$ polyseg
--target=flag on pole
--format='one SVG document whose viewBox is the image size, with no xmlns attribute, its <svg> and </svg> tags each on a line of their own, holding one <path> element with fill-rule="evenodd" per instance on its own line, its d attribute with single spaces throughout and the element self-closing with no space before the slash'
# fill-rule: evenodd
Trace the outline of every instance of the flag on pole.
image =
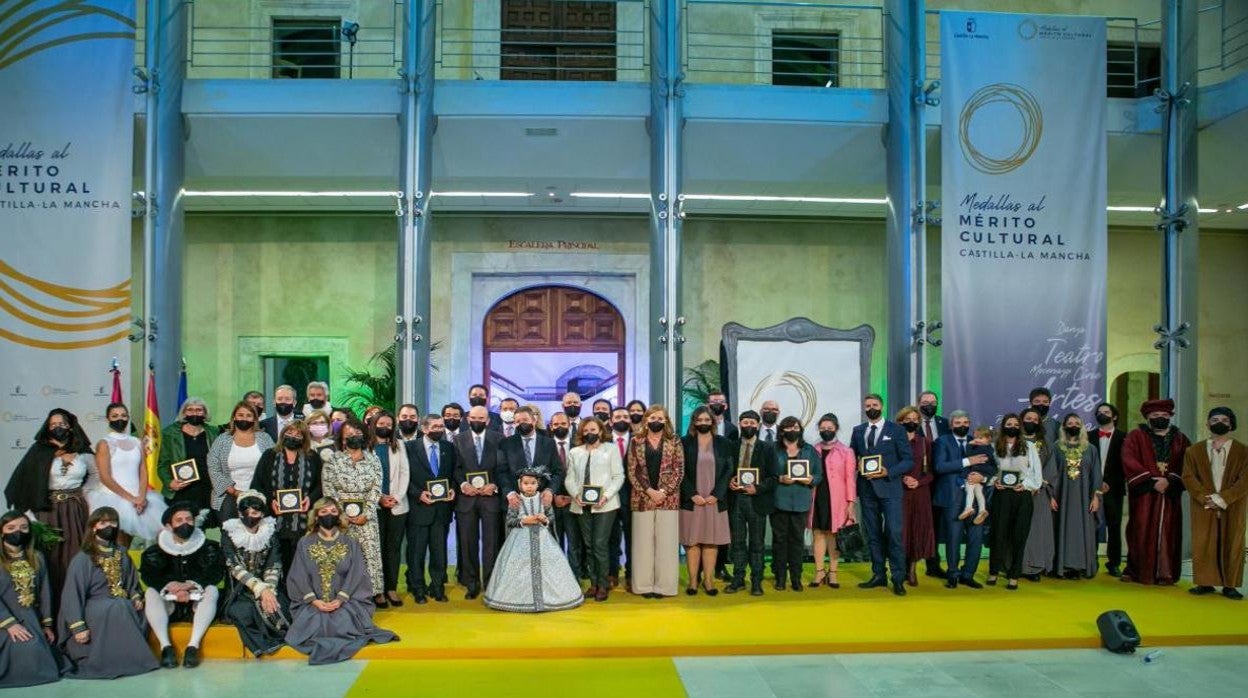
<svg viewBox="0 0 1248 698">
<path fill-rule="evenodd" d="M 121 373 L 119 369 L 119 363 L 116 357 L 114 357 L 110 371 L 112 374 L 112 387 L 110 403 L 124 403 L 121 382 Z"/>
<path fill-rule="evenodd" d="M 155 382 L 155 375 L 154 368 L 149 367 L 149 379 L 147 388 L 144 433 L 143 439 L 145 463 L 147 471 L 149 486 L 153 486 L 160 481 L 157 475 L 157 465 L 160 449 L 161 429 Z"/>
<path fill-rule="evenodd" d="M 188 387 L 186 365 L 184 357 L 181 362 L 181 369 L 178 388 L 177 401 L 175 408 L 180 414 L 180 412 L 188 397 Z"/>
</svg>

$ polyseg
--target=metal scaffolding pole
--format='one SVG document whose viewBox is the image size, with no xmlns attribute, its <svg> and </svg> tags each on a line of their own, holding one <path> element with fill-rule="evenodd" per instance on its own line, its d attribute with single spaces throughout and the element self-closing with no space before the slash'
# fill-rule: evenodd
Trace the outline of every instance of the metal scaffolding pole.
<svg viewBox="0 0 1248 698">
<path fill-rule="evenodd" d="M 401 145 L 398 253 L 398 295 L 395 338 L 398 379 L 396 405 L 411 401 L 427 412 L 430 356 L 431 222 L 429 207 L 432 165 L 432 139 L 434 128 L 433 99 L 436 35 L 436 0 L 409 0 L 406 4 L 403 61 L 401 76 L 402 107 L 400 115 Z"/>
<path fill-rule="evenodd" d="M 679 429 L 681 406 L 681 357 L 685 319 L 682 314 L 680 273 L 683 219 L 681 190 L 683 167 L 683 78 L 681 51 L 682 18 L 680 0 L 654 0 L 650 5 L 651 108 L 648 122 L 650 141 L 650 214 L 651 242 L 650 311 L 658 332 L 652 333 L 650 349 L 651 359 L 650 401 L 666 405 L 673 421 Z"/>
<path fill-rule="evenodd" d="M 1198 269 L 1197 76 L 1197 3 L 1187 0 L 1163 0 L 1161 4 L 1162 30 L 1162 59 L 1161 86 L 1157 93 L 1162 120 L 1163 151 L 1162 197 L 1157 228 L 1163 235 L 1162 302 L 1160 323 L 1154 328 L 1160 337 L 1154 346 L 1160 351 L 1162 395 L 1175 399 L 1177 408 L 1176 421 L 1185 433 L 1197 435 L 1203 421 L 1198 413 L 1197 374 Z"/>
</svg>

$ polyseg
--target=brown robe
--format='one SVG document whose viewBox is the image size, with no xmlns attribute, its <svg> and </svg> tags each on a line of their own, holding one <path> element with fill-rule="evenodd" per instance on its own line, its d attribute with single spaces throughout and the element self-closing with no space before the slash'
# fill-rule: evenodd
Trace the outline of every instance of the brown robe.
<svg viewBox="0 0 1248 698">
<path fill-rule="evenodd" d="M 1226 458 L 1221 490 L 1216 490 L 1206 441 L 1199 442 L 1187 449 L 1184 460 L 1183 479 L 1186 488 L 1192 499 L 1190 509 L 1193 570 L 1193 582 L 1199 586 L 1239 587 L 1242 583 L 1245 552 L 1245 525 L 1248 514 L 1248 447 L 1232 438 L 1226 442 L 1230 448 Z M 1204 497 L 1217 492 L 1227 503 L 1227 510 L 1208 510 L 1204 508 Z"/>
</svg>

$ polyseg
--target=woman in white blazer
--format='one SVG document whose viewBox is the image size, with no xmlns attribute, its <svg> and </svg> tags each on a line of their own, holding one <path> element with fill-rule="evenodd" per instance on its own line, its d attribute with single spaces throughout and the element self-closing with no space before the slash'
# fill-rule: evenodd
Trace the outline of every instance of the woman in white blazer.
<svg viewBox="0 0 1248 698">
<path fill-rule="evenodd" d="M 617 448 L 609 441 L 604 443 L 605 426 L 595 418 L 583 418 L 576 434 L 577 445 L 568 452 L 565 482 L 566 493 L 573 498 L 569 508 L 580 528 L 582 540 L 587 550 L 586 569 L 590 579 L 590 586 L 585 595 L 600 602 L 607 600 L 610 588 L 608 577 L 608 548 L 611 529 L 619 506 L 619 492 L 625 481 L 622 459 Z M 591 487 L 600 489 L 587 491 Z"/>
</svg>

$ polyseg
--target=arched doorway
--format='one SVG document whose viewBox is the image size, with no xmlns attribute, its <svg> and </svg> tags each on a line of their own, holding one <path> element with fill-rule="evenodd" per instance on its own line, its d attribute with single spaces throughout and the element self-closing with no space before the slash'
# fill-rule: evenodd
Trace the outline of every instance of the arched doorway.
<svg viewBox="0 0 1248 698">
<path fill-rule="evenodd" d="M 1152 371 L 1128 371 L 1117 376 L 1111 384 L 1108 401 L 1117 406 L 1121 415 L 1118 426 L 1128 431 L 1134 424 L 1135 416 L 1139 408 L 1145 401 L 1156 399 L 1160 396 L 1160 374 Z"/>
<path fill-rule="evenodd" d="M 589 414 L 588 403 L 601 397 L 619 405 L 625 370 L 625 327 L 622 315 L 609 301 L 585 289 L 558 285 L 525 288 L 499 300 L 486 312 L 483 328 L 483 379 L 495 404 L 505 397 L 514 397 L 523 404 L 536 404 L 546 419 L 560 408 L 562 395 L 569 391 L 578 393 L 586 405 L 582 413 Z"/>
</svg>

